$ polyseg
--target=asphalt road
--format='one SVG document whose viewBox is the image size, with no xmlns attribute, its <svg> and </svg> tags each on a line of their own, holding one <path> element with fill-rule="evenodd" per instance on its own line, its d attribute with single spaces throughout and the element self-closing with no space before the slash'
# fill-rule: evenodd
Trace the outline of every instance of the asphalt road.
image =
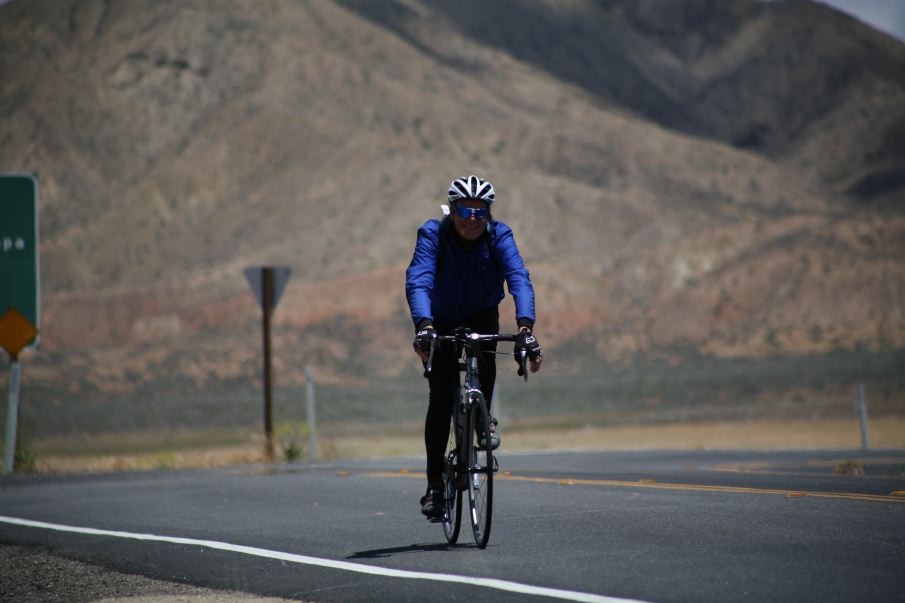
<svg viewBox="0 0 905 603">
<path fill-rule="evenodd" d="M 153 578 L 308 601 L 420 601 L 427 600 L 509 601 L 629 599 L 656 602 L 691 601 L 905 601 L 905 452 L 572 452 L 501 455 L 490 544 L 485 551 L 475 548 L 465 525 L 458 546 L 447 546 L 440 527 L 420 518 L 417 501 L 424 489 L 420 459 L 408 458 L 326 464 L 76 476 L 6 476 L 0 481 L 0 543 L 46 547 L 55 554 Z M 863 476 L 837 475 L 834 468 L 846 461 L 858 461 L 866 468 Z M 55 525 L 23 524 L 22 519 Z"/>
</svg>

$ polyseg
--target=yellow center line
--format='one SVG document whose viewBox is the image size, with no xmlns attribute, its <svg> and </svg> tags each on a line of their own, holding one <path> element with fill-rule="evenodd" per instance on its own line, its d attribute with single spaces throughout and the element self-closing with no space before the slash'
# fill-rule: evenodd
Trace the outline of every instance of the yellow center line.
<svg viewBox="0 0 905 603">
<path fill-rule="evenodd" d="M 905 497 L 898 495 L 890 495 L 794 490 L 691 484 L 669 483 L 661 483 L 644 479 L 640 481 L 604 480 L 573 478 L 554 478 L 497 474 L 494 479 L 502 480 L 563 485 L 586 485 L 628 488 L 645 488 L 650 489 L 736 493 L 782 495 L 788 497 L 809 497 L 843 499 L 864 501 L 905 503 Z M 366 474 L 376 477 L 404 477 L 424 479 L 423 475 L 407 472 L 390 472 L 382 471 Z"/>
</svg>

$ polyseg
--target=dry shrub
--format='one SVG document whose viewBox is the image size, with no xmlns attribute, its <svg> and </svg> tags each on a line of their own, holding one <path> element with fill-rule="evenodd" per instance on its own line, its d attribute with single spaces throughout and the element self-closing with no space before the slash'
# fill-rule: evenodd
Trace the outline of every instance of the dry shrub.
<svg viewBox="0 0 905 603">
<path fill-rule="evenodd" d="M 862 462 L 855 460 L 848 460 L 837 464 L 834 471 L 838 475 L 845 475 L 861 477 L 865 472 L 865 467 Z"/>
</svg>

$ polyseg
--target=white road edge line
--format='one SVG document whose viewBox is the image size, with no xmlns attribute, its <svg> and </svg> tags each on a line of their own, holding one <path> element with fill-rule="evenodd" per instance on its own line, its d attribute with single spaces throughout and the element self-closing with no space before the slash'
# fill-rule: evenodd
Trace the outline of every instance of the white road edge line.
<svg viewBox="0 0 905 603">
<path fill-rule="evenodd" d="M 636 600 L 612 597 L 588 593 L 535 586 L 499 579 L 392 569 L 356 563 L 320 558 L 215 541 L 108 530 L 50 523 L 0 515 L 0 523 L 80 534 L 198 546 L 283 561 L 386 577 L 456 583 L 489 588 L 522 594 L 541 596 L 585 603 L 644 603 Z"/>
</svg>

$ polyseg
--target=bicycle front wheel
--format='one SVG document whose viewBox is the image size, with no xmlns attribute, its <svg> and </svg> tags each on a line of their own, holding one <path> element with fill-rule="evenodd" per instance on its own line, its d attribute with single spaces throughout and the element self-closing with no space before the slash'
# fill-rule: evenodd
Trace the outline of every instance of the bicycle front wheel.
<svg viewBox="0 0 905 603">
<path fill-rule="evenodd" d="M 468 432 L 467 450 L 468 458 L 468 489 L 471 524 L 475 541 L 479 548 L 486 547 L 491 529 L 493 490 L 493 469 L 494 465 L 490 437 L 490 419 L 483 396 L 476 395 L 469 414 L 470 422 Z"/>
<path fill-rule="evenodd" d="M 460 471 L 459 464 L 459 449 L 458 442 L 461 438 L 457 437 L 456 420 L 456 412 L 453 411 L 451 418 L 450 432 L 446 449 L 445 462 L 443 477 L 444 483 L 444 499 L 443 530 L 448 543 L 455 544 L 458 538 L 460 530 L 462 507 L 462 491 L 457 487 Z"/>
</svg>

